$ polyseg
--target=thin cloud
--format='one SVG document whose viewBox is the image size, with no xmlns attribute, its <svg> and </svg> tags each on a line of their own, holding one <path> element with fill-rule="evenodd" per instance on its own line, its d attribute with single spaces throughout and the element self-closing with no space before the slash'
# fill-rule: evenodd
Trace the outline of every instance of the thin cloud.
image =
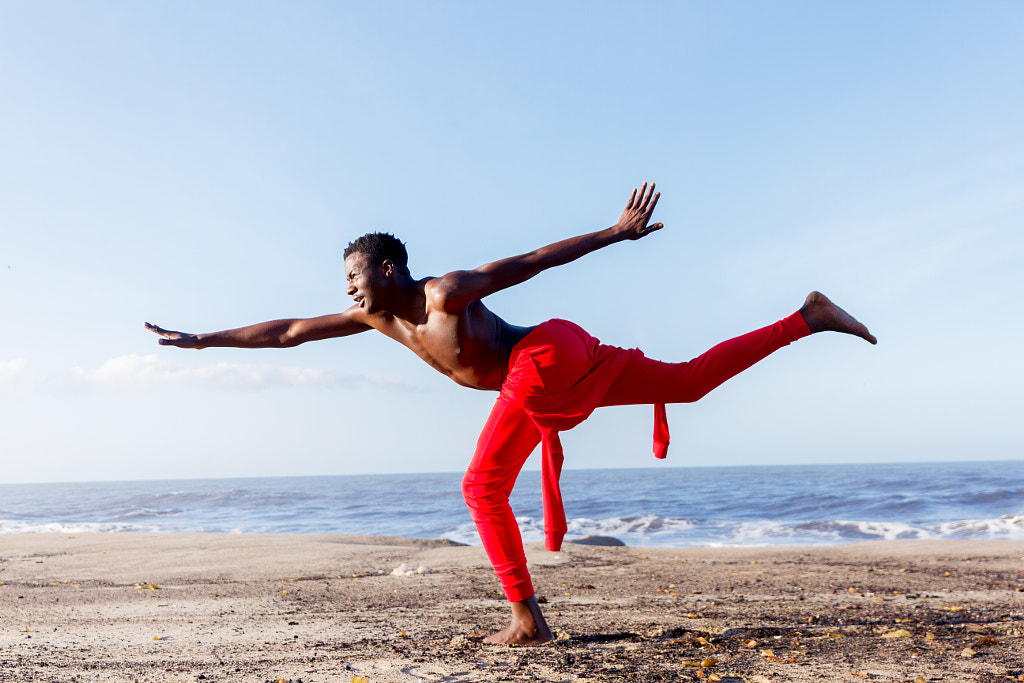
<svg viewBox="0 0 1024 683">
<path fill-rule="evenodd" d="M 79 384 L 134 390 L 139 390 L 189 384 L 196 384 L 220 389 L 249 391 L 288 387 L 311 389 L 335 389 L 369 385 L 396 390 L 411 390 L 399 378 L 377 377 L 336 372 L 322 369 L 286 366 L 220 363 L 206 366 L 176 366 L 159 359 L 156 354 L 144 355 L 131 354 L 110 359 L 95 369 L 74 368 L 73 377 Z"/>
<path fill-rule="evenodd" d="M 28 365 L 28 361 L 24 358 L 13 358 L 15 359 L 0 360 L 0 386 L 11 384 L 19 378 L 23 376 Z"/>
</svg>

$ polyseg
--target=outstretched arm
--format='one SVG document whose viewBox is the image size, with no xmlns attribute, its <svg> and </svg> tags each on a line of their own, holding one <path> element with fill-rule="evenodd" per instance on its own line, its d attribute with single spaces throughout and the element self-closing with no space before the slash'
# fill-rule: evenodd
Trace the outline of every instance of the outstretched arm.
<svg viewBox="0 0 1024 683">
<path fill-rule="evenodd" d="M 275 320 L 213 333 L 193 334 L 167 330 L 147 322 L 146 328 L 161 336 L 159 344 L 192 349 L 200 349 L 212 347 L 261 348 L 281 348 L 292 347 L 310 341 L 351 335 L 370 329 L 370 325 L 361 319 L 363 315 L 356 306 L 344 312 L 312 318 Z"/>
<path fill-rule="evenodd" d="M 431 281 L 431 297 L 437 297 L 443 309 L 450 312 L 461 309 L 490 294 L 526 281 L 544 270 L 569 263 L 591 252 L 627 239 L 636 240 L 664 227 L 662 223 L 648 224 L 661 194 L 654 191 L 656 185 L 643 183 L 639 190 L 634 188 L 625 209 L 616 224 L 603 230 L 563 240 L 527 253 L 493 262 L 470 271 L 456 271 Z"/>
</svg>

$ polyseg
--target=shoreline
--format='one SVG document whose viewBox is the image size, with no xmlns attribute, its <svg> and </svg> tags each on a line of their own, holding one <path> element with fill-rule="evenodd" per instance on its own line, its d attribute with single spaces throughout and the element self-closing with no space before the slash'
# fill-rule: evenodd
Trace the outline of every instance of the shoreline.
<svg viewBox="0 0 1024 683">
<path fill-rule="evenodd" d="M 646 548 L 566 544 L 559 553 L 546 552 L 540 543 L 527 543 L 527 555 L 543 609 L 559 639 L 536 649 L 482 645 L 480 638 L 504 626 L 509 610 L 482 548 L 421 539 L 313 534 L 271 535 L 142 533 L 0 534 L 0 664 L 8 681 L 72 681 L 77 676 L 108 681 L 281 680 L 312 682 L 366 677 L 370 681 L 409 681 L 538 679 L 547 681 L 642 680 L 805 681 L 836 680 L 1024 680 L 1024 541 L 912 540 L 863 542 L 843 545 L 740 548 Z M 402 564 L 430 572 L 399 577 L 390 573 Z"/>
</svg>

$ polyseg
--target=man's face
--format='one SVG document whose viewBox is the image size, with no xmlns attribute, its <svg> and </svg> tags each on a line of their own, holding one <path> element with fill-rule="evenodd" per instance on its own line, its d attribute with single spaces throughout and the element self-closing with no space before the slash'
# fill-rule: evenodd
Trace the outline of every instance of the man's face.
<svg viewBox="0 0 1024 683">
<path fill-rule="evenodd" d="M 372 263 L 368 256 L 360 252 L 353 252 L 345 260 L 345 272 L 347 283 L 346 293 L 353 298 L 356 304 L 369 313 L 375 312 L 374 299 L 382 294 L 385 280 L 383 267 Z"/>
</svg>

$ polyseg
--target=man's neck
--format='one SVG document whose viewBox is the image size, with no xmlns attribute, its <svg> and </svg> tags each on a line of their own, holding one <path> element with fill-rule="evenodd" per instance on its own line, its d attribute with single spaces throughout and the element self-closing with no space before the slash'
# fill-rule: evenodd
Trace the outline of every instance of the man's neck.
<svg viewBox="0 0 1024 683">
<path fill-rule="evenodd" d="M 422 280 L 415 280 L 407 276 L 401 278 L 396 282 L 392 300 L 384 307 L 385 311 L 396 318 L 415 325 L 422 325 L 427 321 L 426 300 L 424 285 L 431 278 L 426 278 Z"/>
</svg>

